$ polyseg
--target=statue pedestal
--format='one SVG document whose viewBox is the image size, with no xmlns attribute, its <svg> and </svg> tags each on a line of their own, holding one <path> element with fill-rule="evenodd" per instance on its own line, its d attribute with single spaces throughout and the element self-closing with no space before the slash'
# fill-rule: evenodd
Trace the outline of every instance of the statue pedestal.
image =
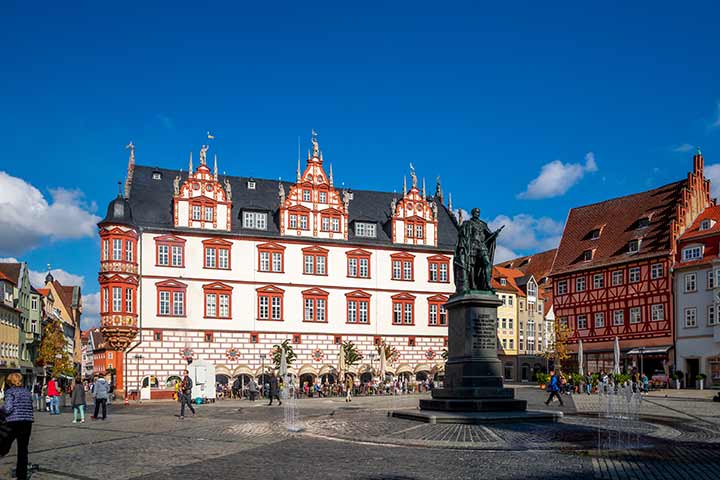
<svg viewBox="0 0 720 480">
<path fill-rule="evenodd" d="M 502 364 L 497 355 L 497 309 L 502 303 L 493 292 L 472 292 L 453 296 L 446 304 L 449 320 L 448 357 L 445 372 L 444 388 L 432 390 L 432 399 L 423 399 L 419 401 L 420 412 L 392 412 L 392 416 L 436 423 L 473 423 L 539 421 L 555 421 L 563 415 L 556 412 L 527 412 L 527 401 L 514 398 L 514 389 L 503 387 Z"/>
</svg>

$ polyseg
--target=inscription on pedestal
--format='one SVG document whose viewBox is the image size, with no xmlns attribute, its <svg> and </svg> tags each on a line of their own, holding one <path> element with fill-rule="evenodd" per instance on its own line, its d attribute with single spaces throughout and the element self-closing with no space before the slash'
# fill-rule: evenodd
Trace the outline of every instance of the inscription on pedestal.
<svg viewBox="0 0 720 480">
<path fill-rule="evenodd" d="M 476 317 L 472 318 L 472 334 L 472 347 L 473 351 L 484 350 L 490 350 L 495 351 L 497 346 L 496 320 L 493 316 L 487 313 L 479 313 Z"/>
</svg>

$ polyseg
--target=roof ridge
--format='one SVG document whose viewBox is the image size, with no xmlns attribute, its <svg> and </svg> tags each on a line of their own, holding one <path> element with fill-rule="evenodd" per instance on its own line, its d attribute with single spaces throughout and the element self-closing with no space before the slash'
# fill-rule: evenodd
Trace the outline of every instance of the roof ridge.
<svg viewBox="0 0 720 480">
<path fill-rule="evenodd" d="M 687 179 L 683 179 L 677 181 L 666 184 L 656 188 L 634 193 L 621 196 L 615 197 L 597 202 L 571 208 L 570 211 L 578 210 L 594 206 L 617 201 L 627 199 L 634 196 L 637 196 L 651 192 L 664 189 L 670 186 L 682 183 L 686 183 Z"/>
</svg>

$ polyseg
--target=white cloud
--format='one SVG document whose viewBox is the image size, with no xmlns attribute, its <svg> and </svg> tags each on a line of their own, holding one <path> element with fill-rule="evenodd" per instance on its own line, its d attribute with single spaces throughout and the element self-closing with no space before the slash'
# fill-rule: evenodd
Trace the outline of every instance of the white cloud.
<svg viewBox="0 0 720 480">
<path fill-rule="evenodd" d="M 692 151 L 695 147 L 691 144 L 685 143 L 677 146 L 672 149 L 673 152 L 687 152 Z"/>
<path fill-rule="evenodd" d="M 525 199 L 538 199 L 556 197 L 565 194 L 568 190 L 582 179 L 586 173 L 592 173 L 598 170 L 596 160 L 593 152 L 588 152 L 585 156 L 585 163 L 563 163 L 559 160 L 553 161 L 542 166 L 540 174 L 528 184 L 526 191 L 517 195 L 518 198 Z"/>
<path fill-rule="evenodd" d="M 707 165 L 704 167 L 704 171 L 705 177 L 709 179 L 711 183 L 711 198 L 720 198 L 720 163 L 717 164 Z"/>
<path fill-rule="evenodd" d="M 535 253 L 554 248 L 558 246 L 563 230 L 563 224 L 548 217 L 536 218 L 528 214 L 518 214 L 511 218 L 505 215 L 499 215 L 488 222 L 490 228 L 494 230 L 505 225 L 498 238 L 498 244 L 495 263 L 518 256 L 515 252 L 519 250 L 528 253 Z M 500 258 L 501 246 L 506 255 L 512 255 L 504 259 Z"/>
<path fill-rule="evenodd" d="M 94 236 L 96 232 L 96 224 L 101 218 L 92 213 L 97 207 L 93 204 L 87 204 L 81 191 L 61 188 L 50 189 L 51 202 L 47 201 L 44 195 L 36 188 L 22 179 L 10 175 L 0 170 L 0 208 L 3 213 L 0 217 L 0 254 L 18 255 L 35 247 L 45 240 L 75 239 Z"/>
<path fill-rule="evenodd" d="M 100 319 L 99 315 L 100 309 L 100 294 L 98 291 L 97 293 L 87 294 L 82 297 L 83 312 L 81 318 L 81 330 L 86 330 L 90 328 L 100 327 Z"/>
<path fill-rule="evenodd" d="M 494 261 L 495 264 L 501 263 L 508 260 L 521 256 L 501 244 L 496 246 L 495 256 Z"/>
<path fill-rule="evenodd" d="M 72 274 L 61 269 L 52 269 L 51 272 L 55 280 L 59 281 L 63 286 L 84 286 L 84 276 Z M 29 279 L 31 284 L 36 288 L 43 288 L 45 284 L 45 278 L 47 274 L 47 271 L 37 271 L 30 269 L 29 272 Z M 0 258 L 0 263 L 18 263 L 22 261 L 12 257 L 6 257 L 4 258 Z"/>
</svg>

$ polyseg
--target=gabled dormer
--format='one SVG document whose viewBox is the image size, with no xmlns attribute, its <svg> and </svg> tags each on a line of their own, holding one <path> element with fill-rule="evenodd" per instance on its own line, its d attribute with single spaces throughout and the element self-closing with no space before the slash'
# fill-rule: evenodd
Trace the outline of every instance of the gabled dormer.
<svg viewBox="0 0 720 480">
<path fill-rule="evenodd" d="M 421 192 L 418 187 L 414 168 L 411 164 L 411 187 L 408 191 L 405 178 L 403 184 L 403 199 L 393 200 L 391 206 L 392 216 L 391 220 L 392 232 L 392 239 L 394 243 L 437 246 L 437 204 L 433 201 L 428 201 L 426 196 L 424 179 Z"/>
<path fill-rule="evenodd" d="M 231 231 L 231 186 L 226 178 L 223 186 L 218 178 L 217 155 L 215 159 L 213 172 L 207 165 L 206 156 L 209 145 L 203 145 L 200 152 L 200 163 L 197 170 L 193 170 L 192 154 L 190 155 L 189 168 L 187 176 L 184 181 L 179 175 L 174 179 L 174 227 L 181 227 Z"/>
<path fill-rule="evenodd" d="M 280 233 L 285 235 L 332 239 L 348 239 L 348 205 L 353 195 L 348 191 L 339 192 L 334 188 L 333 173 L 330 165 L 329 176 L 324 169 L 324 160 L 317 141 L 317 135 L 313 130 L 312 139 L 312 153 L 308 152 L 306 168 L 301 172 L 299 159 L 296 175 L 296 183 L 290 187 L 287 196 L 281 183 L 278 194 L 280 203 L 279 215 Z"/>
</svg>

